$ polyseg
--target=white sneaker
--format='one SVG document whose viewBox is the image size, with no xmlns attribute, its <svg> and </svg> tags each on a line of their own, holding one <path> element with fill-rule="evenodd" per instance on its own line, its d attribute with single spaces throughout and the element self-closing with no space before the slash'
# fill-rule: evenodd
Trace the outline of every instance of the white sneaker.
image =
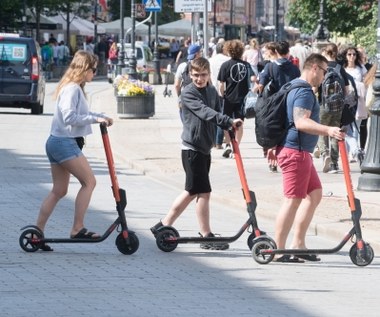
<svg viewBox="0 0 380 317">
<path fill-rule="evenodd" d="M 331 159 L 329 155 L 325 155 L 327 156 L 324 156 L 323 161 L 323 173 L 328 173 L 330 169 L 330 167 Z"/>
</svg>

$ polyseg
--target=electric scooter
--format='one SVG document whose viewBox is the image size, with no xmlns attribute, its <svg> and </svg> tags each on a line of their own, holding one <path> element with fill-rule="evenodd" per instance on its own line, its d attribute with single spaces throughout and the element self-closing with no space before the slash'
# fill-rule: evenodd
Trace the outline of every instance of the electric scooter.
<svg viewBox="0 0 380 317">
<path fill-rule="evenodd" d="M 273 243 L 265 237 L 259 237 L 253 240 L 252 255 L 255 261 L 260 264 L 267 264 L 271 262 L 276 254 L 291 255 L 297 256 L 298 255 L 329 254 L 336 253 L 341 250 L 346 243 L 350 240 L 354 242 L 350 249 L 349 254 L 351 261 L 358 266 L 366 266 L 370 264 L 374 257 L 374 252 L 372 247 L 362 239 L 362 230 L 361 232 L 360 220 L 362 213 L 360 201 L 354 195 L 350 170 L 345 142 L 343 139 L 338 142 L 346 188 L 349 208 L 350 208 L 353 225 L 352 229 L 346 234 L 341 242 L 335 247 L 331 249 L 277 249 L 273 247 Z"/>
<path fill-rule="evenodd" d="M 171 226 L 164 226 L 157 229 L 156 238 L 156 243 L 159 249 L 165 252 L 170 252 L 176 249 L 178 244 L 191 243 L 217 242 L 230 243 L 235 241 L 242 236 L 243 233 L 247 230 L 250 234 L 247 240 L 248 247 L 252 250 L 254 239 L 258 237 L 265 237 L 266 241 L 275 249 L 276 245 L 274 241 L 258 228 L 257 220 L 255 214 L 257 203 L 255 193 L 249 189 L 240 152 L 239 145 L 235 138 L 235 131 L 231 129 L 228 130 L 230 137 L 238 172 L 242 187 L 243 195 L 246 202 L 249 218 L 235 235 L 230 237 L 181 237 L 176 229 Z"/>
<path fill-rule="evenodd" d="M 116 203 L 116 209 L 118 213 L 118 217 L 110 226 L 100 238 L 45 238 L 43 233 L 37 226 L 31 225 L 22 228 L 23 231 L 20 236 L 19 243 L 22 249 L 27 252 L 34 252 L 38 250 L 46 243 L 96 243 L 101 242 L 108 238 L 112 232 L 120 226 L 121 230 L 116 238 L 115 243 L 119 251 L 124 254 L 129 255 L 137 251 L 139 244 L 138 236 L 132 231 L 128 230 L 126 219 L 124 210 L 127 204 L 126 191 L 119 187 L 112 153 L 106 125 L 100 123 L 100 128 L 111 180 L 113 193 Z"/>
</svg>

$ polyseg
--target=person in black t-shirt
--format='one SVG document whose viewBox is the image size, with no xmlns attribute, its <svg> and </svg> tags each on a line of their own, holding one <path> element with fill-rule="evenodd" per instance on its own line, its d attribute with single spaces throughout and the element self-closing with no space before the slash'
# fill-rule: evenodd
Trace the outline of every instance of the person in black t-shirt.
<svg viewBox="0 0 380 317">
<path fill-rule="evenodd" d="M 224 106 L 223 113 L 231 117 L 236 118 L 244 119 L 243 113 L 242 108 L 243 110 L 244 99 L 250 89 L 251 81 L 251 76 L 254 75 L 250 64 L 241 59 L 244 51 L 244 44 L 239 40 L 232 40 L 226 42 L 224 46 L 224 53 L 232 59 L 230 59 L 222 64 L 217 78 L 220 82 L 219 87 L 220 92 L 224 99 Z M 230 139 L 228 133 L 225 132 L 226 147 L 223 153 L 223 157 L 227 158 L 231 157 L 232 150 L 230 144 Z M 243 129 L 241 128 L 236 132 L 237 142 L 240 143 L 243 135 Z"/>
</svg>

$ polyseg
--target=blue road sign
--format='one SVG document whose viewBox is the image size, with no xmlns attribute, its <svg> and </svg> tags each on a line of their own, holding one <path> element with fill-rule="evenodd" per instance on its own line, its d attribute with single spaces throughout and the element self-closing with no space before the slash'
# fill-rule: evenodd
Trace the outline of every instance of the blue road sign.
<svg viewBox="0 0 380 317">
<path fill-rule="evenodd" d="M 150 11 L 154 12 L 161 11 L 161 0 L 143 0 L 143 4 L 145 5 L 145 11 L 150 12 Z"/>
</svg>

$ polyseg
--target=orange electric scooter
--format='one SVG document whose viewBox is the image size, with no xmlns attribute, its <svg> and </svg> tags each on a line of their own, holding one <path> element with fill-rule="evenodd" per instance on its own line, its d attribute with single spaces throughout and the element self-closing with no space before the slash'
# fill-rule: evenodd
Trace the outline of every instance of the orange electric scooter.
<svg viewBox="0 0 380 317">
<path fill-rule="evenodd" d="M 370 264 L 374 257 L 374 252 L 372 247 L 363 240 L 361 231 L 360 220 L 362 213 L 360 201 L 354 195 L 350 170 L 347 152 L 345 142 L 343 139 L 338 142 L 343 171 L 347 192 L 348 204 L 352 215 L 353 227 L 344 237 L 342 241 L 335 247 L 331 249 L 277 249 L 273 247 L 273 243 L 265 237 L 259 237 L 253 240 L 252 255 L 255 261 L 260 264 L 267 264 L 271 262 L 276 254 L 291 255 L 297 256 L 298 255 L 302 255 L 331 254 L 340 251 L 346 243 L 350 240 L 354 243 L 351 247 L 349 253 L 350 258 L 353 263 L 358 266 L 366 266 Z"/>
<path fill-rule="evenodd" d="M 165 226 L 158 228 L 155 234 L 156 239 L 156 243 L 159 249 L 165 252 L 170 252 L 176 249 L 178 244 L 191 243 L 218 242 L 228 243 L 236 241 L 246 230 L 250 232 L 247 242 L 249 249 L 252 249 L 254 239 L 258 237 L 265 237 L 265 241 L 271 244 L 272 248 L 276 248 L 275 242 L 262 231 L 258 227 L 255 212 L 257 204 L 255 195 L 253 191 L 249 190 L 238 143 L 235 138 L 235 131 L 232 129 L 228 130 L 230 137 L 238 172 L 242 187 L 243 195 L 246 202 L 249 218 L 235 235 L 230 237 L 222 237 L 218 236 L 212 237 L 181 237 L 176 229 L 170 226 Z"/>
<path fill-rule="evenodd" d="M 137 251 L 139 245 L 139 241 L 136 234 L 132 231 L 128 230 L 125 214 L 124 210 L 127 204 L 126 191 L 119 187 L 110 143 L 106 125 L 100 123 L 100 127 L 111 180 L 113 193 L 116 203 L 116 209 L 118 213 L 118 217 L 105 232 L 103 235 L 98 238 L 45 238 L 43 233 L 37 226 L 31 225 L 22 228 L 23 231 L 20 236 L 19 243 L 22 249 L 27 252 L 34 252 L 40 249 L 44 244 L 57 243 L 96 243 L 101 242 L 108 238 L 112 232 L 120 226 L 121 228 L 120 232 L 116 238 L 115 243 L 119 251 L 124 254 L 129 255 Z"/>
</svg>

